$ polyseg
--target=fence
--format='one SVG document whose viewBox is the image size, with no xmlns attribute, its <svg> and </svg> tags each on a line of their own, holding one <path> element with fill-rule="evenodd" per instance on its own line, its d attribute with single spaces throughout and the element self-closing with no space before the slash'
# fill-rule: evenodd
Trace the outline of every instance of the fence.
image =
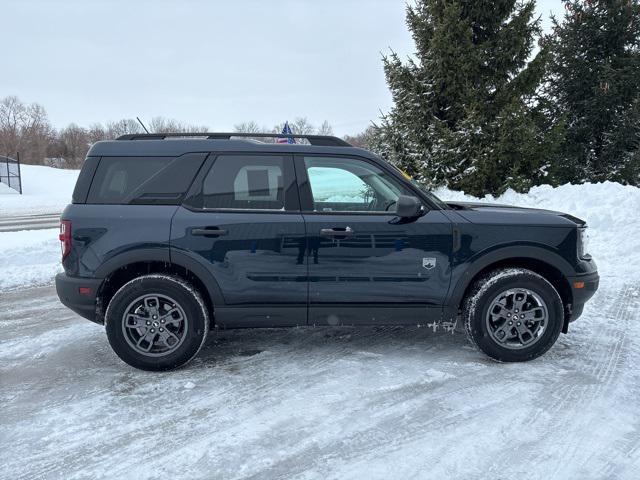
<svg viewBox="0 0 640 480">
<path fill-rule="evenodd" d="M 15 159 L 5 156 L 0 156 L 0 183 L 3 183 L 22 194 L 22 187 L 19 154 L 17 154 Z"/>
</svg>

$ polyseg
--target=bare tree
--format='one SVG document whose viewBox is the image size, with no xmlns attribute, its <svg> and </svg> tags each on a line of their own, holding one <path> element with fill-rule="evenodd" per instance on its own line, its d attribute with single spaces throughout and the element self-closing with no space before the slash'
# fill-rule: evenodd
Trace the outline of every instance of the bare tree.
<svg viewBox="0 0 640 480">
<path fill-rule="evenodd" d="M 134 119 L 123 119 L 115 122 L 111 122 L 106 124 L 106 135 L 107 139 L 114 139 L 120 136 L 130 134 L 136 134 L 145 133 L 138 121 Z"/>
<path fill-rule="evenodd" d="M 233 131 L 240 133 L 269 133 L 269 129 L 266 127 L 260 127 L 258 123 L 254 121 L 248 121 L 246 122 L 242 122 L 235 125 Z M 248 137 L 248 138 L 265 143 L 273 143 L 274 139 L 270 137 Z"/>
<path fill-rule="evenodd" d="M 366 149 L 377 153 L 381 152 L 381 143 L 379 128 L 375 125 L 370 125 L 362 132 L 352 136 L 348 135 L 344 137 L 344 140 L 354 146 Z"/>
<path fill-rule="evenodd" d="M 58 133 L 59 142 L 63 147 L 62 157 L 65 159 L 65 167 L 77 169 L 81 167 L 91 144 L 87 130 L 74 124 L 71 124 Z"/>
<path fill-rule="evenodd" d="M 0 100 L 0 152 L 12 156 L 19 152 L 24 163 L 37 164 L 43 164 L 48 145 L 54 135 L 49 123 L 46 112 L 41 105 L 35 104 L 26 105 L 13 95 Z"/>
<path fill-rule="evenodd" d="M 234 125 L 234 132 L 243 133 L 265 133 L 267 128 L 260 127 L 257 122 L 253 121 L 248 121 L 246 122 L 242 122 Z"/>
<path fill-rule="evenodd" d="M 93 123 L 89 128 L 87 132 L 87 138 L 90 145 L 92 145 L 97 142 L 103 140 L 107 140 L 107 133 L 105 128 L 102 124 L 98 123 Z"/>
<path fill-rule="evenodd" d="M 316 133 L 319 135 L 326 135 L 330 136 L 333 135 L 333 130 L 331 126 L 327 120 L 325 120 L 317 130 Z"/>
<path fill-rule="evenodd" d="M 152 119 L 149 125 L 150 133 L 194 133 L 207 132 L 209 127 L 205 126 L 188 124 L 173 119 L 169 119 L 159 116 L 152 118 Z"/>
<path fill-rule="evenodd" d="M 310 123 L 306 117 L 298 117 L 290 124 L 291 130 L 292 128 L 293 133 L 301 135 L 307 135 L 314 134 L 316 130 L 313 124 Z"/>
</svg>

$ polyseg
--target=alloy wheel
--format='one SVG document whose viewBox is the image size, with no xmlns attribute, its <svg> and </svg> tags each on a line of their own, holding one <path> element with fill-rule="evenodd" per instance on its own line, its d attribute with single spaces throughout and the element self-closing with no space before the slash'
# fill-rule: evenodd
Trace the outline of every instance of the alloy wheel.
<svg viewBox="0 0 640 480">
<path fill-rule="evenodd" d="M 489 305 L 485 321 L 489 335 L 497 344 L 506 348 L 515 350 L 529 347 L 539 341 L 548 325 L 549 318 L 548 307 L 540 295 L 528 289 L 509 289 L 498 294 Z"/>
<path fill-rule="evenodd" d="M 184 310 L 174 299 L 166 295 L 154 294 L 146 294 L 135 299 L 125 310 L 122 320 L 122 329 L 127 343 L 137 352 L 147 356 L 155 357 L 167 355 L 176 350 L 183 342 L 186 336 L 188 327 Z"/>
</svg>

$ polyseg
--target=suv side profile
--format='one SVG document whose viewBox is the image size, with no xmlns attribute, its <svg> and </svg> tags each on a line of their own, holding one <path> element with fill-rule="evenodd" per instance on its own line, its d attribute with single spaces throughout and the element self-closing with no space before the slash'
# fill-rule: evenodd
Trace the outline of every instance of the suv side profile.
<svg viewBox="0 0 640 480">
<path fill-rule="evenodd" d="M 92 146 L 78 178 L 71 203 L 61 215 L 62 273 L 55 278 L 60 301 L 86 319 L 105 325 L 109 342 L 118 356 L 132 366 L 147 370 L 166 370 L 186 364 L 199 352 L 210 328 L 425 324 L 452 329 L 460 318 L 472 343 L 491 358 L 504 362 L 526 361 L 544 354 L 581 314 L 585 302 L 597 291 L 599 279 L 595 263 L 584 249 L 586 223 L 566 213 L 488 204 L 442 202 L 420 184 L 373 154 L 334 137 L 263 134 L 133 134 Z M 256 137 L 305 138 L 294 144 L 257 142 Z"/>
</svg>

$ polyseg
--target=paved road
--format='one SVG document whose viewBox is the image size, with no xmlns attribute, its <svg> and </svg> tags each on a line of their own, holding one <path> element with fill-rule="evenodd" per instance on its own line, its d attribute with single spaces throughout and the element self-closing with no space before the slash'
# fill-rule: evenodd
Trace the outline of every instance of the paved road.
<svg viewBox="0 0 640 480">
<path fill-rule="evenodd" d="M 0 232 L 11 232 L 25 230 L 34 230 L 56 228 L 59 226 L 60 214 L 42 214 L 38 215 L 10 216 L 0 217 Z"/>
<path fill-rule="evenodd" d="M 83 320 L 60 305 L 51 286 L 0 294 L 0 479 L 202 478 L 311 479 L 411 478 L 640 479 L 640 291 L 634 286 L 607 288 L 605 283 L 577 325 L 543 358 L 524 364 L 496 364 L 469 347 L 464 337 L 415 328 L 244 330 L 213 333 L 195 362 L 185 369 L 164 373 L 145 373 L 124 365 L 110 350 L 102 327 Z"/>
</svg>

